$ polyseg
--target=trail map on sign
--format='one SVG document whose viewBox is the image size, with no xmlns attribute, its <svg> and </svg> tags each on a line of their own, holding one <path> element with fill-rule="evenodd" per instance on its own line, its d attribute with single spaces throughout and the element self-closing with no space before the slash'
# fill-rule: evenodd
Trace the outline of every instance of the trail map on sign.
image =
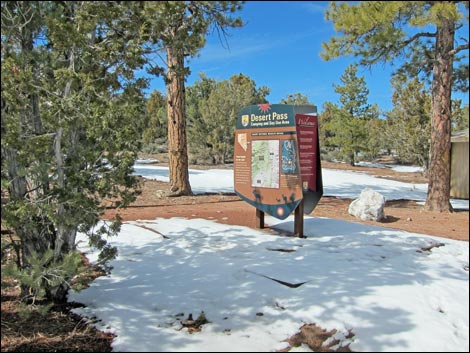
<svg viewBox="0 0 470 353">
<path fill-rule="evenodd" d="M 279 140 L 256 140 L 252 142 L 252 187 L 275 188 L 279 188 Z"/>
<path fill-rule="evenodd" d="M 295 144 L 293 140 L 283 140 L 282 143 L 282 164 L 281 169 L 282 173 L 287 174 L 298 174 L 297 161 L 297 155 L 295 147 Z"/>
</svg>

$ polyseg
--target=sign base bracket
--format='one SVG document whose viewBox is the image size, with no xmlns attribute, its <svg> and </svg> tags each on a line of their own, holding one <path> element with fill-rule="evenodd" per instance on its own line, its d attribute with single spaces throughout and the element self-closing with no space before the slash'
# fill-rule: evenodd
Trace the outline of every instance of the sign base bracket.
<svg viewBox="0 0 470 353">
<path fill-rule="evenodd" d="M 264 212 L 257 209 L 256 210 L 256 228 L 263 229 L 265 228 L 265 224 L 264 220 L 265 218 L 265 214 Z"/>
<path fill-rule="evenodd" d="M 301 238 L 305 238 L 304 233 L 304 201 L 302 200 L 299 205 L 294 212 L 294 232 L 293 236 Z M 256 209 L 256 228 L 261 229 L 266 228 L 265 221 L 265 212 Z"/>
</svg>

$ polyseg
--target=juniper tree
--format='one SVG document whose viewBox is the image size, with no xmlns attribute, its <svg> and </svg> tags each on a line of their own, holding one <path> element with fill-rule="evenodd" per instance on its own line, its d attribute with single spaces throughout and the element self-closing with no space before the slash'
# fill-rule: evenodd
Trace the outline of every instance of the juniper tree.
<svg viewBox="0 0 470 353">
<path fill-rule="evenodd" d="M 116 205 L 125 206 L 136 197 L 136 179 L 130 175 L 139 145 L 139 118 L 143 112 L 144 102 L 142 92 L 145 82 L 134 77 L 134 70 L 142 66 L 141 47 L 132 3 L 116 2 L 61 2 L 41 1 L 19 2 L 1 2 L 2 53 L 1 128 L 2 184 L 8 191 L 8 201 L 2 205 L 2 224 L 14 230 L 20 241 L 20 255 L 18 273 L 33 280 L 39 278 L 41 290 L 24 280 L 22 289 L 25 296 L 31 294 L 58 301 L 65 300 L 71 278 L 78 270 L 78 262 L 73 260 L 76 248 L 77 231 L 86 232 L 92 245 L 101 250 L 100 259 L 104 262 L 116 253 L 103 236 L 116 234 L 119 228 L 119 219 L 102 226 L 97 225 L 107 200 L 114 199 Z M 37 273 L 39 267 L 43 272 Z"/>
<path fill-rule="evenodd" d="M 242 74 L 234 75 L 228 80 L 218 82 L 210 93 L 207 99 L 201 105 L 201 120 L 197 126 L 200 136 L 204 135 L 203 140 L 210 156 L 214 164 L 223 164 L 233 157 L 233 151 L 236 121 L 239 111 L 244 107 L 253 104 L 257 104 L 266 103 L 266 97 L 269 92 L 268 88 L 264 86 L 257 88 L 254 80 Z"/>
</svg>

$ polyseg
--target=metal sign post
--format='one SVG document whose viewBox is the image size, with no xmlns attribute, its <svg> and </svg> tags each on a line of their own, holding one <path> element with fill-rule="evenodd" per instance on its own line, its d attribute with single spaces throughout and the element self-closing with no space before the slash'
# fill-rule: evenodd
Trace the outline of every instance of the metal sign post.
<svg viewBox="0 0 470 353">
<path fill-rule="evenodd" d="M 302 238 L 304 237 L 304 204 L 303 199 L 302 201 L 299 205 L 295 210 L 294 217 L 294 236 L 296 236 Z"/>
<path fill-rule="evenodd" d="M 256 228 L 262 229 L 265 228 L 265 224 L 264 220 L 265 214 L 264 212 L 259 210 L 260 209 L 256 209 Z"/>
</svg>

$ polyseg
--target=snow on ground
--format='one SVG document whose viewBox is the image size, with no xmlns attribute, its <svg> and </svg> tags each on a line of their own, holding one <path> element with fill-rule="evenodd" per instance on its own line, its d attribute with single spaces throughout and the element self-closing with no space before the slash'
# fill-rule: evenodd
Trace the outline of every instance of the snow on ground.
<svg viewBox="0 0 470 353">
<path fill-rule="evenodd" d="M 98 328 L 117 334 L 112 344 L 115 351 L 272 351 L 286 347 L 285 339 L 296 333 L 304 323 L 314 323 L 327 330 L 338 329 L 336 336 L 356 351 L 469 351 L 469 243 L 327 218 L 305 217 L 305 239 L 281 236 L 245 227 L 220 224 L 209 220 L 180 218 L 145 220 L 125 223 L 118 236 L 110 239 L 110 243 L 118 247 L 119 255 L 110 265 L 114 267 L 109 276 L 97 278 L 90 287 L 78 293 L 71 293 L 69 300 L 84 303 L 87 307 L 76 310 L 79 314 L 98 318 Z M 322 170 L 326 194 L 341 196 L 357 194 L 369 184 L 388 198 L 401 198 L 405 195 L 423 196 L 422 186 L 377 179 L 363 174 Z M 229 170 L 190 171 L 192 190 L 233 190 L 233 171 Z M 204 325 L 201 332 L 190 334 L 180 324 L 191 312 L 195 319 L 203 310 L 210 323 Z M 282 221 L 267 216 L 265 221 L 277 230 L 293 232 L 293 216 Z M 144 166 L 153 177 L 165 178 L 165 167 Z M 84 236 L 79 234 L 80 249 L 87 252 L 90 259 L 96 262 L 96 256 L 86 245 Z M 294 289 L 281 284 L 273 279 L 298 285 Z M 356 335 L 351 339 L 345 339 L 349 329 Z"/>
<path fill-rule="evenodd" d="M 348 171 L 327 169 L 323 168 L 322 174 L 325 196 L 334 196 L 344 198 L 357 198 L 364 188 L 370 188 L 382 194 L 387 200 L 406 199 L 420 201 L 425 201 L 427 193 L 427 183 L 407 183 L 375 177 L 365 173 Z M 233 169 L 217 169 L 201 170 L 189 169 L 189 175 L 192 191 L 196 194 L 200 194 L 210 192 L 234 192 L 234 188 Z M 143 164 L 136 164 L 134 170 L 134 174 L 140 175 L 145 178 L 169 182 L 168 168 L 159 166 Z M 469 200 L 462 200 L 452 199 L 451 202 L 455 209 L 469 209 Z"/>
<path fill-rule="evenodd" d="M 88 289 L 72 295 L 70 300 L 86 303 L 86 308 L 77 310 L 81 315 L 95 316 L 101 320 L 101 327 L 118 335 L 113 344 L 114 351 L 271 351 L 285 347 L 283 340 L 294 334 L 305 323 L 314 323 L 329 330 L 337 328 L 339 337 L 346 336 L 349 329 L 355 334 L 350 347 L 357 351 L 468 351 L 469 308 L 468 243 L 324 218 L 307 217 L 305 221 L 306 239 L 273 236 L 261 231 L 239 226 L 227 226 L 203 219 L 191 220 L 178 218 L 149 220 L 125 224 L 120 235 L 111 242 L 119 247 L 119 257 L 111 263 L 113 269 L 110 276 L 97 278 Z M 200 333 L 190 334 L 181 329 L 180 321 L 192 313 L 195 319 L 202 310 L 210 322 Z M 289 288 L 263 276 L 295 284 L 306 282 L 298 288 Z M 293 230 L 292 218 L 277 225 L 278 229 Z M 446 245 L 427 251 L 421 249 L 438 242 Z M 140 226 L 161 232 L 167 239 Z M 267 222 L 272 225 L 275 220 L 268 216 Z M 275 249 L 295 250 L 281 253 Z"/>
<path fill-rule="evenodd" d="M 422 172 L 424 168 L 417 166 L 409 166 L 385 164 L 378 163 L 364 162 L 363 161 L 356 164 L 359 166 L 375 168 L 379 168 L 382 169 L 389 168 L 392 170 L 399 172 L 407 172 L 411 173 L 418 172 Z"/>
</svg>

